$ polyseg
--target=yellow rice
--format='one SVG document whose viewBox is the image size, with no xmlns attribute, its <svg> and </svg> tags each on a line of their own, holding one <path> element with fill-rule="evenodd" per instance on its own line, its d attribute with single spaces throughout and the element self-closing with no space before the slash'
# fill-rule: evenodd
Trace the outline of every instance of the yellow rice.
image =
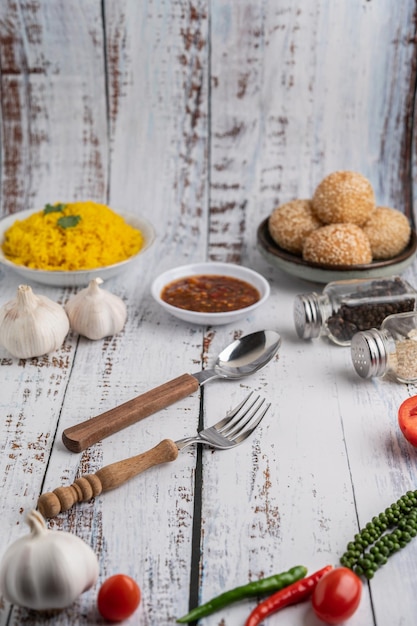
<svg viewBox="0 0 417 626">
<path fill-rule="evenodd" d="M 90 201 L 65 204 L 55 203 L 54 207 L 62 207 L 62 211 L 45 212 L 42 210 L 23 220 L 17 219 L 5 233 L 5 238 L 2 248 L 4 255 L 14 263 L 36 269 L 61 271 L 91 269 L 114 264 L 127 259 L 135 254 L 142 248 L 144 241 L 142 233 L 126 223 L 124 219 L 107 206 Z M 80 216 L 77 225 L 64 228 L 57 223 L 59 219 L 68 216 Z"/>
</svg>

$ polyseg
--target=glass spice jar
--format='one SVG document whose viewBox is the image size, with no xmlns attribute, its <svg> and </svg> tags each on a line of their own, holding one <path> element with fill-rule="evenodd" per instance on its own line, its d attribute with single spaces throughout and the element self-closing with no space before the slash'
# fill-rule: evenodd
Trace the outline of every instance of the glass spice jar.
<svg viewBox="0 0 417 626">
<path fill-rule="evenodd" d="M 417 292 L 411 285 L 398 276 L 388 278 L 335 281 L 328 283 L 321 294 L 314 292 L 297 295 L 294 302 L 294 320 L 296 332 L 300 338 L 308 339 L 326 336 L 337 345 L 344 346 L 350 345 L 352 337 L 359 331 L 380 327 L 384 319 L 389 315 L 416 310 Z"/>
<path fill-rule="evenodd" d="M 351 342 L 351 355 L 353 364 L 356 371 L 362 378 L 381 377 L 386 375 L 399 382 L 408 383 L 417 383 L 417 312 L 412 312 L 389 315 L 383 322 L 380 329 L 372 329 L 360 332 L 354 335 Z"/>
</svg>

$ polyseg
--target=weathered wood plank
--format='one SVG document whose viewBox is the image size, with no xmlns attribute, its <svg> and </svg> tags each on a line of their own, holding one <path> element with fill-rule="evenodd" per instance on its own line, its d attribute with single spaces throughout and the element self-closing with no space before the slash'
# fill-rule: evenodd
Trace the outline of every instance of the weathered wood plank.
<svg viewBox="0 0 417 626">
<path fill-rule="evenodd" d="M 147 265 L 141 266 L 137 273 L 112 282 L 113 288 L 127 300 L 129 311 L 128 325 L 122 336 L 111 341 L 93 343 L 83 340 L 78 342 L 76 360 L 61 412 L 53 453 L 44 484 L 46 489 L 53 489 L 57 480 L 63 484 L 72 482 L 77 472 L 92 472 L 104 464 L 139 452 L 167 435 L 167 421 L 159 415 L 155 424 L 137 439 L 125 432 L 82 455 L 70 455 L 63 447 L 58 434 L 71 423 L 111 407 L 173 376 L 174 367 L 181 372 L 200 369 L 201 333 L 191 332 L 182 324 L 173 324 L 167 333 L 158 326 L 165 322 L 164 315 L 148 302 L 144 311 L 142 304 L 149 292 L 150 267 L 157 269 L 159 262 L 168 260 L 173 248 L 179 262 L 177 246 L 185 243 L 184 251 L 188 256 L 187 240 L 193 243 L 194 255 L 204 253 L 206 233 L 201 215 L 207 210 L 205 181 L 198 168 L 205 170 L 206 133 L 204 108 L 206 99 L 192 104 L 198 107 L 198 116 L 187 113 L 180 126 L 176 126 L 194 93 L 183 92 L 189 71 L 184 59 L 178 58 L 178 69 L 184 73 L 183 84 L 172 84 L 172 90 L 155 119 L 158 132 L 165 137 L 171 132 L 175 146 L 168 156 L 163 145 L 158 148 L 151 139 L 149 145 L 153 151 L 153 176 L 145 181 L 147 193 L 153 195 L 153 184 L 165 195 L 181 201 L 181 219 L 156 253 L 150 252 Z M 101 579 L 121 569 L 128 572 L 141 582 L 144 596 L 143 609 L 145 623 L 155 623 L 154 607 L 158 605 L 158 622 L 173 620 L 172 598 L 173 580 L 177 586 L 176 595 L 187 594 L 190 557 L 194 451 L 183 456 L 175 466 L 158 468 L 117 492 L 106 494 L 94 503 L 82 505 L 51 523 L 80 534 L 97 547 L 101 565 Z M 198 80 L 203 81 L 200 89 L 204 94 L 204 67 L 207 54 L 204 45 L 204 11 L 200 18 L 195 11 L 186 13 L 171 32 L 171 45 L 181 51 L 184 44 L 184 33 L 188 29 L 197 42 L 186 47 L 195 58 L 192 79 L 196 90 Z M 115 15 L 108 11 L 108 46 L 117 59 L 116 46 L 120 46 L 119 54 L 135 57 L 135 31 L 130 32 L 128 27 L 142 21 L 143 16 Z M 121 110 L 127 120 L 131 111 L 137 116 L 136 90 L 142 83 L 136 75 L 133 88 L 125 93 L 118 112 L 112 111 L 115 135 L 113 147 L 114 163 L 124 171 L 134 160 L 133 151 L 126 151 L 125 136 L 117 137 L 117 124 Z M 197 423 L 199 402 L 197 396 L 165 412 L 173 438 L 194 432 Z M 115 177 L 111 187 L 111 197 L 121 197 L 133 212 L 138 209 L 136 188 L 130 204 L 125 181 Z M 150 220 L 166 220 L 165 202 L 152 205 Z M 189 155 L 177 173 L 171 172 L 178 147 Z M 147 16 L 151 32 L 157 36 L 161 15 Z M 131 532 L 125 532 L 120 517 L 121 510 L 124 518 L 137 520 Z M 79 611 L 87 616 L 92 596 L 80 599 Z M 141 112 L 154 115 L 153 102 L 143 99 Z M 149 155 L 138 141 L 140 160 L 146 162 Z M 73 613 L 72 609 L 62 614 L 57 623 L 65 623 Z M 133 69 L 143 73 L 148 58 L 144 55 L 142 64 L 136 64 Z M 110 27 L 117 23 L 127 38 L 118 39 L 119 31 Z M 160 65 L 167 63 L 165 48 L 161 53 Z M 166 182 L 158 180 L 161 169 L 167 173 Z M 177 102 L 178 116 L 172 112 L 172 98 Z M 193 179 L 198 180 L 199 192 L 194 194 Z M 154 528 L 161 529 L 158 541 L 154 540 Z M 165 541 L 164 560 L 160 559 L 160 548 Z M 19 624 L 23 613 L 17 610 L 15 619 Z M 162 15 L 162 27 L 167 28 L 167 16 Z M 137 552 L 132 564 L 132 542 Z M 165 357 L 168 345 L 173 358 Z M 170 211 L 175 222 L 176 205 Z M 132 68 L 121 64 L 121 68 L 129 72 Z M 166 601 L 161 601 L 164 588 Z"/>
<path fill-rule="evenodd" d="M 149 297 L 150 282 L 158 273 L 171 266 L 205 258 L 207 249 L 208 199 L 207 164 L 208 124 L 208 18 L 206 2 L 177 2 L 158 4 L 131 3 L 128 8 L 109 2 L 105 6 L 109 77 L 110 125 L 111 133 L 110 202 L 149 217 L 157 232 L 157 243 L 148 256 L 140 274 L 122 277 L 136 315 L 134 335 L 122 346 L 129 362 L 138 362 L 131 383 L 139 394 L 182 373 L 201 370 L 203 330 L 196 328 L 190 329 L 159 311 Z M 139 478 L 124 491 L 125 505 L 120 502 L 121 495 L 108 494 L 103 511 L 104 526 L 112 532 L 121 510 L 128 510 L 137 498 L 132 533 L 121 537 L 118 550 L 141 583 L 143 591 L 142 619 L 144 624 L 171 623 L 178 614 L 173 597 L 187 601 L 190 572 L 193 511 L 195 449 L 182 453 L 174 464 L 155 469 Z M 133 454 L 152 446 L 166 436 L 176 439 L 194 432 L 198 425 L 199 397 L 195 395 L 138 425 L 140 450 L 127 434 L 120 433 L 123 443 L 120 449 Z M 126 378 L 126 368 L 122 364 L 112 374 L 112 388 L 116 387 Z M 132 539 L 138 549 L 135 563 L 131 563 Z"/>
<path fill-rule="evenodd" d="M 414 69 L 413 6 L 401 7 L 405 14 L 388 19 L 388 6 L 370 4 L 318 3 L 308 8 L 301 3 L 241 3 L 232 7 L 223 1 L 213 4 L 212 35 L 211 206 L 210 254 L 213 258 L 236 259 L 260 270 L 272 280 L 273 292 L 264 323 L 278 329 L 284 336 L 278 367 L 268 367 L 254 386 L 273 394 L 276 415 L 262 439 L 260 455 L 252 449 L 238 450 L 240 477 L 232 479 L 237 499 L 227 498 L 228 476 L 238 476 L 232 460 L 214 454 L 205 468 L 206 483 L 224 485 L 223 498 L 208 495 L 203 504 L 204 527 L 201 570 L 201 600 L 205 600 L 237 581 L 281 570 L 301 561 L 312 570 L 328 561 L 336 564 L 348 541 L 357 530 L 357 515 L 362 525 L 415 483 L 416 477 L 406 460 L 396 455 L 394 474 L 387 463 L 386 448 L 376 443 L 375 432 L 397 439 L 394 409 L 410 392 L 403 386 L 374 382 L 367 386 L 353 374 L 348 353 L 322 343 L 299 345 L 292 326 L 292 299 L 296 293 L 311 290 L 312 286 L 284 276 L 261 261 L 255 248 L 257 225 L 280 203 L 296 197 L 309 197 L 322 176 L 337 169 L 356 169 L 371 178 L 379 202 L 397 207 L 411 216 L 409 169 L 410 134 L 408 125 Z M 398 619 L 398 586 L 392 594 L 378 576 L 370 587 L 384 608 L 378 611 L 378 624 L 389 624 Z M 370 597 L 366 595 L 352 623 L 369 624 L 374 620 Z M 309 610 L 300 607 L 271 619 L 271 624 L 301 622 Z M 244 619 L 246 608 L 221 613 L 226 623 Z M 415 599 L 411 596 L 402 616 L 416 613 Z M 381 424 L 381 396 L 385 407 L 384 429 Z M 414 546 L 404 560 L 415 558 Z M 414 269 L 407 275 L 415 282 Z M 229 503 L 224 511 L 218 503 Z"/>
<path fill-rule="evenodd" d="M 1 213 L 5 214 L 29 208 L 41 207 L 47 202 L 61 200 L 66 201 L 89 198 L 101 201 L 106 199 L 108 168 L 108 152 L 106 90 L 104 67 L 103 31 L 100 1 L 94 1 L 80 4 L 62 1 L 51 3 L 12 2 L 7 0 L 0 6 L 0 57 L 1 65 L 2 131 Z"/>
<path fill-rule="evenodd" d="M 162 5 L 151 3 L 145 7 L 138 3 L 131 3 L 124 8 L 113 2 L 106 3 L 109 69 L 109 90 L 112 155 L 110 181 L 110 201 L 115 206 L 123 206 L 134 212 L 149 216 L 165 249 L 159 265 L 161 269 L 183 262 L 206 259 L 206 217 L 208 206 L 208 170 L 207 161 L 208 119 L 208 26 L 207 3 L 203 1 L 189 2 L 174 1 Z"/>
<path fill-rule="evenodd" d="M 319 1 L 309 6 L 284 0 L 227 2 L 86 2 L 8 2 L 0 7 L 0 87 L 2 131 L 1 215 L 54 200 L 90 197 L 148 217 L 156 227 L 158 240 L 137 267 L 103 285 L 126 300 L 129 320 L 120 336 L 94 343 L 71 334 L 56 355 L 20 363 L 0 348 L 1 415 L 0 460 L 3 528 L 0 550 L 23 533 L 23 513 L 35 504 L 40 491 L 71 483 L 76 476 L 151 447 L 166 436 L 174 439 L 194 433 L 199 421 L 199 393 L 113 436 L 80 455 L 70 454 L 59 440 L 63 429 L 120 403 L 182 373 L 210 366 L 219 351 L 235 337 L 260 328 L 276 328 L 284 339 L 278 356 L 263 370 L 238 384 L 218 380 L 204 387 L 201 421 L 212 423 L 253 388 L 272 402 L 272 411 L 250 441 L 229 452 L 202 451 L 200 468 L 195 448 L 182 452 L 174 463 L 155 468 L 117 490 L 77 506 L 49 523 L 54 527 L 76 532 L 93 546 L 100 558 L 100 581 L 119 570 L 134 576 L 142 587 L 143 603 L 129 623 L 169 624 L 188 609 L 189 598 L 205 600 L 228 587 L 302 563 L 311 570 L 336 561 L 357 529 L 416 483 L 415 454 L 398 432 L 395 413 L 402 399 L 417 392 L 415 387 L 358 379 L 351 368 L 349 353 L 322 340 L 303 342 L 296 338 L 291 315 L 294 295 L 316 287 L 271 269 L 256 249 L 256 228 L 278 203 L 297 197 L 307 197 L 324 174 L 339 168 L 354 168 L 371 178 L 379 202 L 392 205 L 411 215 L 414 156 L 412 130 L 415 70 L 415 6 L 410 0 L 394 8 L 390 2 Z M 266 307 L 236 325 L 206 329 L 187 326 L 159 310 L 148 293 L 152 278 L 168 266 L 207 258 L 244 263 L 262 272 L 271 281 L 272 295 Z M 417 613 L 412 580 L 417 547 L 414 542 L 390 560 L 370 584 L 351 626 L 410 624 Z M 101 623 L 94 605 L 96 588 L 54 619 L 57 625 Z M 243 623 L 253 603 L 243 602 L 201 622 L 205 625 Z M 314 621 L 308 602 L 269 619 L 272 625 Z M 0 624 L 36 624 L 39 616 L 1 604 Z M 12 272 L 0 269 L 0 304 L 13 297 L 19 280 Z M 39 287 L 45 295 L 64 302 L 73 291 Z M 415 266 L 405 276 L 417 285 Z M 197 515 L 200 495 L 202 500 L 201 521 Z M 196 543 L 201 522 L 200 553 Z"/>
<path fill-rule="evenodd" d="M 46 489 L 72 482 L 78 472 L 94 471 L 104 464 L 146 449 L 167 435 L 167 426 L 172 429 L 170 436 L 174 438 L 194 432 L 197 424 L 199 404 L 198 395 L 156 417 L 138 438 L 125 432 L 82 455 L 71 455 L 61 446 L 60 433 L 70 423 L 111 407 L 183 371 L 195 371 L 201 368 L 201 332 L 178 323 L 168 326 L 166 317 L 149 298 L 150 281 L 162 262 L 182 261 L 177 250 L 183 245 L 184 258 L 205 256 L 207 220 L 201 218 L 207 210 L 207 186 L 202 172 L 206 172 L 207 117 L 206 76 L 206 16 L 204 8 L 183 11 L 180 3 L 176 6 L 173 24 L 170 14 L 146 12 L 143 6 L 137 16 L 133 2 L 125 11 L 110 2 L 106 10 L 109 75 L 109 95 L 112 105 L 109 127 L 112 133 L 113 177 L 109 193 L 116 204 L 121 200 L 130 211 L 145 213 L 156 226 L 160 239 L 168 218 L 172 226 L 157 251 L 150 251 L 147 261 L 135 274 L 114 281 L 108 286 L 127 301 L 129 313 L 128 323 L 122 336 L 106 342 L 92 343 L 81 339 L 76 345 L 76 362 L 72 366 L 72 378 L 64 399 L 62 393 L 53 399 L 60 410 L 46 410 L 47 402 L 42 394 L 32 412 L 37 414 L 43 411 L 55 418 L 56 436 L 48 471 L 44 480 L 45 458 L 29 491 L 34 503 L 42 485 Z M 140 582 L 144 596 L 142 612 L 144 623 L 165 623 L 173 619 L 172 597 L 173 583 L 177 588 L 175 595 L 187 594 L 189 571 L 194 480 L 193 473 L 195 449 L 184 454 L 172 468 L 160 467 L 118 492 L 106 494 L 106 499 L 83 505 L 51 522 L 55 526 L 80 534 L 97 549 L 101 566 L 101 579 L 120 570 L 130 573 Z M 139 190 L 134 186 L 132 196 L 125 180 L 117 176 L 118 171 L 128 171 L 128 180 L 137 180 L 137 168 L 129 172 L 129 164 L 136 164 L 133 150 L 126 150 L 126 139 L 131 142 L 132 134 L 118 136 L 118 123 L 126 133 L 130 114 L 136 119 L 138 112 L 138 93 L 142 93 L 140 76 L 148 71 L 147 61 L 153 54 L 156 74 L 165 65 L 173 75 L 161 84 L 167 93 L 162 103 L 160 92 L 154 101 L 143 94 L 140 109 L 146 124 L 153 117 L 159 144 L 145 134 L 145 146 L 139 128 L 133 144 L 139 147 L 137 163 L 147 165 Z M 78 155 L 79 170 L 59 164 L 60 183 L 55 179 L 54 194 L 62 193 L 62 182 L 67 175 L 66 184 L 79 188 L 81 198 L 90 196 L 89 185 L 83 181 L 89 170 Z M 49 149 L 77 154 L 83 145 L 76 133 L 77 119 L 71 127 L 54 118 L 58 132 L 71 134 L 67 146 L 61 135 L 48 136 Z M 75 614 L 80 623 L 91 623 L 94 595 L 90 594 L 56 618 L 56 623 L 73 623 Z M 152 40 L 141 43 L 143 53 L 140 64 L 136 60 L 136 25 L 145 21 Z M 88 63 L 74 73 L 74 82 L 88 83 L 89 71 L 103 76 L 104 60 L 102 56 L 103 68 L 100 72 Z M 123 80 L 123 71 L 135 73 L 134 81 L 122 96 L 116 93 L 116 78 Z M 106 125 L 97 131 L 96 150 L 107 156 L 109 144 Z M 13 526 L 16 512 L 11 510 L 10 525 L 13 532 L 3 536 L 4 546 L 22 530 Z M 76 32 L 71 32 L 72 39 L 89 59 L 88 45 Z M 15 610 L 12 623 L 30 623 L 32 617 L 23 611 Z M 158 43 L 160 27 L 166 31 L 158 59 L 152 50 Z M 105 89 L 96 97 L 102 112 L 106 110 Z M 145 207 L 136 200 L 142 194 L 153 201 Z M 22 170 L 26 173 L 35 158 L 31 155 Z M 4 273 L 12 288 L 17 277 Z M 148 88 L 153 89 L 155 76 L 148 76 Z M 64 79 L 71 81 L 72 68 L 67 68 Z M 40 41 L 48 58 L 48 40 Z M 126 524 L 121 523 L 121 511 L 131 530 L 126 533 Z M 71 110 L 69 101 L 62 111 L 63 117 Z M 170 152 L 166 151 L 165 141 L 171 138 Z M 132 60 L 129 66 L 123 62 L 124 54 Z M 193 98 L 196 90 L 202 93 L 201 100 Z M 177 49 L 178 57 L 171 59 L 172 49 Z M 119 108 L 115 106 L 115 96 L 120 99 Z M 132 563 L 132 544 L 136 549 Z M 80 17 L 85 26 L 90 20 Z M 182 206 L 177 219 L 178 202 Z M 162 542 L 164 558 L 160 558 Z M 18 390 L 16 379 L 13 394 Z M 26 430 L 23 439 L 31 436 Z M 155 197 L 159 188 L 161 199 Z M 156 538 L 154 528 L 160 529 Z"/>
</svg>

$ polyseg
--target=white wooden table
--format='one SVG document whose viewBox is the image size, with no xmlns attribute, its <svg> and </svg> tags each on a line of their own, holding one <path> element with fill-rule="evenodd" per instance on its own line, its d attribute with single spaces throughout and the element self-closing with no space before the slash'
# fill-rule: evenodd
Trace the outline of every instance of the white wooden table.
<svg viewBox="0 0 417 626">
<path fill-rule="evenodd" d="M 52 620 L 55 625 L 102 624 L 94 603 L 99 585 L 111 574 L 123 572 L 137 579 L 144 597 L 138 611 L 126 623 L 144 626 L 166 626 L 197 604 L 228 588 L 302 564 L 311 572 L 329 563 L 336 565 L 347 543 L 364 524 L 408 490 L 417 488 L 417 452 L 406 443 L 397 427 L 397 408 L 417 389 L 381 380 L 361 381 L 352 369 L 349 351 L 320 340 L 305 343 L 296 337 L 291 313 L 295 294 L 322 287 L 295 279 L 268 265 L 256 248 L 256 227 L 278 204 L 297 197 L 308 197 L 325 174 L 338 169 L 355 169 L 371 179 L 379 203 L 397 207 L 412 219 L 416 188 L 414 102 L 416 47 L 413 1 L 368 0 L 157 1 L 41 0 L 37 3 L 3 0 L 0 6 L 0 112 L 1 116 L 0 211 L 3 216 L 50 202 L 92 199 L 148 217 L 157 231 L 157 241 L 133 270 L 108 281 L 104 286 L 124 299 L 128 309 L 128 323 L 120 335 L 93 343 L 70 333 L 60 351 L 37 359 L 17 360 L 0 347 L 0 458 L 1 518 L 0 551 L 27 532 L 23 519 L 41 494 L 119 459 L 137 454 L 166 437 L 176 439 L 194 433 L 199 425 L 212 423 L 253 388 L 272 402 L 273 409 L 251 440 L 227 453 L 189 447 L 174 463 L 154 468 L 119 489 L 82 504 L 50 521 L 50 526 L 78 534 L 97 551 L 101 568 L 97 586 Z M 210 366 L 221 349 L 237 336 L 265 328 L 276 329 L 283 339 L 279 354 L 267 367 L 241 382 L 214 381 L 197 393 L 76 455 L 61 444 L 62 431 L 181 374 Z M 255 314 L 232 326 L 201 328 L 177 321 L 158 309 L 150 295 L 151 280 L 170 266 L 208 259 L 242 263 L 260 272 L 271 282 L 271 300 Z M 365 584 L 361 606 L 350 622 L 353 626 L 408 626 L 417 622 L 415 585 L 417 546 L 415 539 Z M 268 624 L 316 626 L 310 602 L 285 609 L 267 620 Z M 203 626 L 243 624 L 255 602 L 247 600 L 200 621 Z M 0 625 L 42 624 L 47 618 L 0 603 Z M 13 298 L 20 280 L 14 272 L 0 269 L 0 305 Z M 33 289 L 63 304 L 76 290 L 32 285 Z M 404 276 L 417 286 L 415 264 Z"/>
</svg>

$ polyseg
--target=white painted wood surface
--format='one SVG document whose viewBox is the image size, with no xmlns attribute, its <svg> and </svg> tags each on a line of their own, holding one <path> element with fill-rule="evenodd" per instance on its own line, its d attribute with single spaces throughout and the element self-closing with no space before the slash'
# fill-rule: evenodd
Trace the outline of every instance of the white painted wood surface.
<svg viewBox="0 0 417 626">
<path fill-rule="evenodd" d="M 52 620 L 58 625 L 103 623 L 94 605 L 99 584 L 112 573 L 123 572 L 136 578 L 144 596 L 138 612 L 125 623 L 158 626 L 170 625 L 192 605 L 238 584 L 303 563 L 311 571 L 338 560 L 356 530 L 417 483 L 417 454 L 403 439 L 395 422 L 399 404 L 417 389 L 384 381 L 361 381 L 352 370 L 349 352 L 320 340 L 308 343 L 296 339 L 292 318 L 293 296 L 318 286 L 289 277 L 266 264 L 256 247 L 256 227 L 281 201 L 308 196 L 326 173 L 343 168 L 359 170 L 372 181 L 379 203 L 395 206 L 413 218 L 414 170 L 415 2 L 377 0 L 278 0 L 121 2 L 61 0 L 32 2 L 4 0 L 0 6 L 1 129 L 0 208 L 2 216 L 49 202 L 89 198 L 147 216 L 157 229 L 157 242 L 136 267 L 105 284 L 126 301 L 129 319 L 121 335 L 94 343 L 70 334 L 60 351 L 38 359 L 17 360 L 0 347 L 0 433 L 1 519 L 0 552 L 27 531 L 22 520 L 41 492 L 72 482 L 76 476 L 144 450 L 166 437 L 179 438 L 193 433 L 199 425 L 200 398 L 198 393 L 77 455 L 67 452 L 60 440 L 64 428 L 109 409 L 173 377 L 209 366 L 218 352 L 236 336 L 266 327 L 280 331 L 283 343 L 277 358 L 265 369 L 238 384 L 218 380 L 205 386 L 200 421 L 211 424 L 251 388 L 263 393 L 274 409 L 252 440 L 229 452 L 185 450 L 175 463 L 153 469 L 123 487 L 50 520 L 50 526 L 74 532 L 91 544 L 100 558 L 100 578 L 96 587 Z M 150 295 L 151 279 L 171 265 L 206 259 L 238 262 L 260 271 L 271 282 L 271 299 L 259 312 L 235 325 L 211 328 L 191 327 L 160 312 Z M 360 608 L 350 622 L 354 626 L 407 626 L 416 622 L 415 571 L 417 543 L 414 539 L 366 584 Z M 279 612 L 266 622 L 271 625 L 318 625 L 308 602 Z M 199 622 L 204 626 L 243 624 L 255 602 L 245 601 Z M 48 618 L 0 603 L 0 624 L 13 626 L 46 623 Z M 0 269 L 0 305 L 13 297 L 20 279 L 11 271 Z M 74 290 L 32 285 L 39 292 L 64 304 Z M 404 275 L 417 286 L 416 265 Z"/>
</svg>

